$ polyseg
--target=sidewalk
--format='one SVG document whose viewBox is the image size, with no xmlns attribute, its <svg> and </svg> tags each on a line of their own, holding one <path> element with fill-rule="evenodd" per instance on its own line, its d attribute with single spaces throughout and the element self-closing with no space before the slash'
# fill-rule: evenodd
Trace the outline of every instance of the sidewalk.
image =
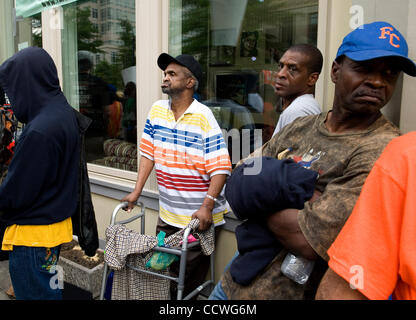
<svg viewBox="0 0 416 320">
<path fill-rule="evenodd" d="M 0 300 L 12 300 L 7 296 L 6 292 L 9 288 L 11 284 L 11 282 L 9 274 L 9 261 L 0 261 Z"/>
<path fill-rule="evenodd" d="M 9 260 L 5 261 L 0 261 L 0 300 L 13 300 L 15 299 L 10 299 L 6 293 L 11 285 L 11 281 L 9 273 Z M 81 293 L 76 289 L 68 287 L 64 293 L 63 298 L 65 300 L 90 300 L 91 298 L 89 294 Z"/>
</svg>

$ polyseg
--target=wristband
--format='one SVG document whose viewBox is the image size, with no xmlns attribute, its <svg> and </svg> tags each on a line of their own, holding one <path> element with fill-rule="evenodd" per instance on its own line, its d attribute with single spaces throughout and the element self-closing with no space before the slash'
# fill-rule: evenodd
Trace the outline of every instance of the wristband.
<svg viewBox="0 0 416 320">
<path fill-rule="evenodd" d="M 213 197 L 214 196 L 212 196 L 208 194 L 207 193 L 206 197 L 212 200 L 217 203 L 218 203 L 218 199 Z"/>
</svg>

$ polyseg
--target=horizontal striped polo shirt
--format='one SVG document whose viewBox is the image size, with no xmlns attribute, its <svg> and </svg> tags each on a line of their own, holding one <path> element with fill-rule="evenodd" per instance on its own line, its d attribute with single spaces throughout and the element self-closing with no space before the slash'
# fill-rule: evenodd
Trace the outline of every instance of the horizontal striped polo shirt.
<svg viewBox="0 0 416 320">
<path fill-rule="evenodd" d="M 191 216 L 200 208 L 207 194 L 211 177 L 220 174 L 231 174 L 231 163 L 227 148 L 220 128 L 210 109 L 196 100 L 192 103 L 182 116 L 176 121 L 168 100 L 161 100 L 153 104 L 148 116 L 140 144 L 140 152 L 142 156 L 154 161 L 159 191 L 159 215 L 164 222 L 179 228 L 187 226 L 191 220 Z M 213 221 L 216 226 L 224 224 L 224 214 L 228 212 L 225 198 L 222 191 L 213 210 Z"/>
</svg>

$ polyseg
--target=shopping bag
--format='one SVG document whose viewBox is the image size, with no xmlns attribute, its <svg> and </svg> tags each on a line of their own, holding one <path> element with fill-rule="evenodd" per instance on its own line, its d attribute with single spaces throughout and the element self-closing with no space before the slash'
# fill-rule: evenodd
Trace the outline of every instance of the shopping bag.
<svg viewBox="0 0 416 320">
<path fill-rule="evenodd" d="M 155 252 L 150 259 L 146 264 L 146 267 L 151 268 L 155 270 L 163 270 L 169 267 L 174 261 L 178 260 L 178 256 L 176 255 L 163 252 Z M 166 233 L 162 231 L 161 230 L 157 236 L 158 242 L 158 246 L 161 247 L 165 247 L 164 238 L 165 240 Z"/>
</svg>

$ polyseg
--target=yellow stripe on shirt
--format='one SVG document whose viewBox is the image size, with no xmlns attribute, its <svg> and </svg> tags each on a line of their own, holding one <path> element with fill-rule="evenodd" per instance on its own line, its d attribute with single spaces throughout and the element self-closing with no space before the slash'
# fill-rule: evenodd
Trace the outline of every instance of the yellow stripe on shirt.
<svg viewBox="0 0 416 320">
<path fill-rule="evenodd" d="M 194 113 L 192 114 L 184 114 L 180 121 L 183 124 L 193 125 L 201 128 L 205 132 L 209 132 L 212 128 L 209 123 L 208 119 L 202 114 L 198 113 Z M 154 120 L 156 118 L 170 122 L 176 122 L 172 111 L 168 109 L 155 105 L 152 109 L 150 113 L 150 120 Z"/>
<path fill-rule="evenodd" d="M 178 225 L 185 227 L 191 222 L 192 218 L 191 216 L 175 214 L 170 212 L 162 207 L 161 206 L 159 211 L 160 215 L 160 216 L 165 222 L 170 223 L 179 227 Z M 223 221 L 224 217 L 225 214 L 228 213 L 228 210 L 225 210 L 217 213 L 213 213 L 213 221 L 214 225 L 215 225 Z"/>
<path fill-rule="evenodd" d="M 71 242 L 73 238 L 72 219 L 70 218 L 57 223 L 46 225 L 14 225 L 7 227 L 7 228 L 4 234 L 2 245 L 2 250 L 7 251 L 12 251 L 14 246 L 39 247 L 53 248 L 64 243 Z"/>
</svg>

